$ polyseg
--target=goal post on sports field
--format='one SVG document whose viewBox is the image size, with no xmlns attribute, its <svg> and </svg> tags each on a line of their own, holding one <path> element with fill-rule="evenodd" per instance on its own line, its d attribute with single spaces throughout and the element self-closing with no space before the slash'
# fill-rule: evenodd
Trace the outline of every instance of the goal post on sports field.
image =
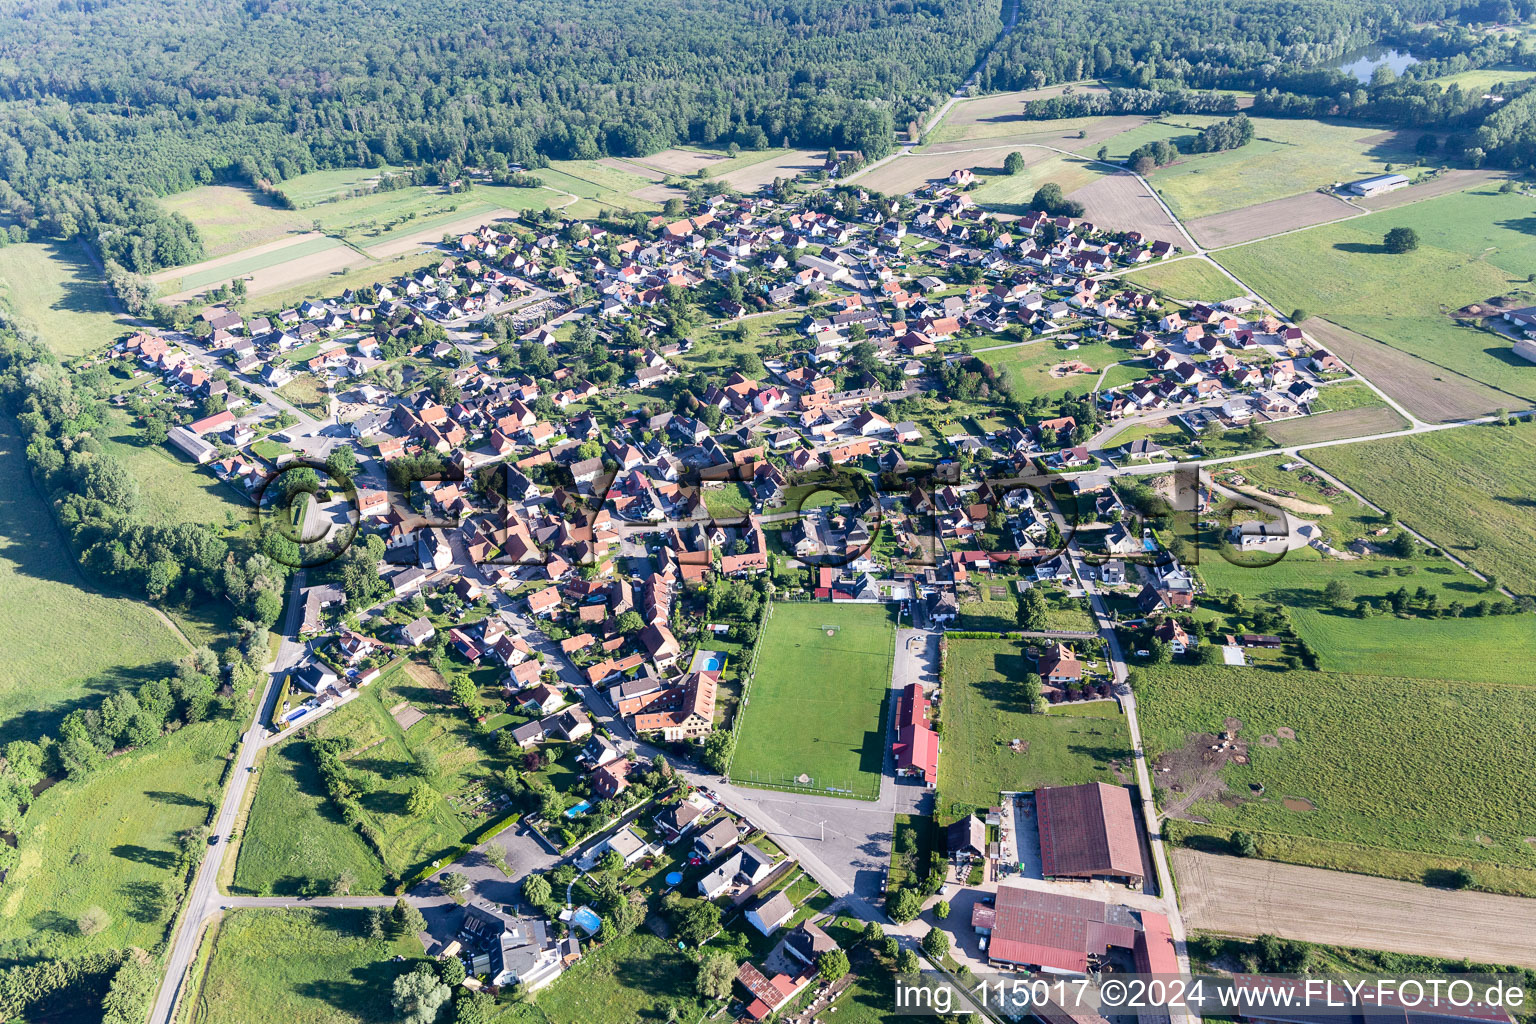
<svg viewBox="0 0 1536 1024">
<path fill-rule="evenodd" d="M 830 637 L 836 635 L 840 630 L 840 625 L 836 624 L 823 624 L 817 627 Z"/>
</svg>

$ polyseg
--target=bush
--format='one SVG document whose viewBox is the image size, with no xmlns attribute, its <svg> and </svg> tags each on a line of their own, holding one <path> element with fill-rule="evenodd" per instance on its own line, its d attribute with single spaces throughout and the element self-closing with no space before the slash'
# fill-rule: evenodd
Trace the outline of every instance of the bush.
<svg viewBox="0 0 1536 1024">
<path fill-rule="evenodd" d="M 1241 857 L 1254 857 L 1257 851 L 1256 843 L 1252 835 L 1244 831 L 1236 830 L 1231 834 L 1229 842 L 1232 854 Z"/>
</svg>

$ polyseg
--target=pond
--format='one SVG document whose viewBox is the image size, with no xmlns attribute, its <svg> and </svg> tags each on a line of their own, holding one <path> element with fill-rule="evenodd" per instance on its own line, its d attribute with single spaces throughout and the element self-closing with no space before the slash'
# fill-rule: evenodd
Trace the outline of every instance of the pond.
<svg viewBox="0 0 1536 1024">
<path fill-rule="evenodd" d="M 1390 67 L 1396 75 L 1419 61 L 1408 51 L 1382 46 L 1371 46 L 1349 51 L 1333 62 L 1330 66 L 1339 69 L 1365 83 L 1369 83 L 1376 68 L 1384 65 Z"/>
</svg>

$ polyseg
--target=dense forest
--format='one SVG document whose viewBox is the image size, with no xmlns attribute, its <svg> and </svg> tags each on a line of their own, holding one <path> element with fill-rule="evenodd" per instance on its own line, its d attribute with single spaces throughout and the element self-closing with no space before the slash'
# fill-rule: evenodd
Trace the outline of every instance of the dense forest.
<svg viewBox="0 0 1536 1024">
<path fill-rule="evenodd" d="M 0 180 L 0 202 L 51 235 L 99 237 L 106 256 L 141 273 L 195 257 L 200 246 L 189 225 L 143 200 L 216 180 L 279 181 L 319 167 L 435 162 L 540 164 L 544 159 L 647 153 L 678 143 L 835 146 L 877 157 L 890 149 L 897 125 L 903 125 L 960 82 L 1002 27 L 997 0 L 721 0 L 705 5 L 672 0 L 521 0 L 514 4 L 477 0 L 374 0 L 368 4 L 255 0 L 50 0 L 6 5 L 0 12 Z"/>
<path fill-rule="evenodd" d="M 537 167 L 551 159 L 643 154 L 679 143 L 834 146 L 875 159 L 890 151 L 896 136 L 962 81 L 1002 30 L 1004 0 L 724 0 L 704 5 L 675 0 L 440 0 L 374 0 L 366 5 L 326 0 L 23 0 L 0 7 L 0 206 L 33 231 L 94 241 L 104 257 L 138 274 L 198 259 L 203 249 L 194 227 L 153 200 L 207 182 L 235 180 L 266 186 L 317 168 L 409 164 L 451 170 L 477 164 L 504 173 L 509 163 Z M 1530 102 L 1513 101 L 1483 128 L 1493 110 L 1481 100 L 1425 83 L 1428 75 L 1530 59 L 1522 44 L 1479 30 L 1488 22 L 1531 16 L 1531 0 L 1206 0 L 1021 0 L 1017 29 L 1001 39 L 980 73 L 982 90 L 1030 88 L 1097 76 L 1123 85 L 1109 94 L 1076 95 L 1032 104 L 1034 117 L 1119 110 L 1232 113 L 1233 101 L 1215 88 L 1258 92 L 1254 113 L 1369 117 L 1466 131 L 1462 147 L 1511 166 L 1530 162 L 1536 140 Z M 1326 64 L 1351 48 L 1384 40 L 1407 45 L 1425 62 L 1400 81 L 1364 87 Z"/>
</svg>

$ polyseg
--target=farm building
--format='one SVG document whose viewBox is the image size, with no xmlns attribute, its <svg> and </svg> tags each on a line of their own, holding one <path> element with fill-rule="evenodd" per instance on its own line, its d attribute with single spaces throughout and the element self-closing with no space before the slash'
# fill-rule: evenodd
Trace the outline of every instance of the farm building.
<svg viewBox="0 0 1536 1024">
<path fill-rule="evenodd" d="M 1362 197 L 1368 197 L 1381 194 L 1405 187 L 1410 184 L 1409 180 L 1401 174 L 1383 174 L 1352 182 L 1346 186 L 1344 190 Z"/>
<path fill-rule="evenodd" d="M 993 906 L 978 902 L 972 909 L 972 928 L 989 937 L 988 955 L 992 963 L 1036 967 L 1055 973 L 1085 974 L 1102 965 L 1112 946 L 1132 951 L 1136 969 L 1144 973 L 1179 973 L 1178 959 L 1165 916 L 1098 901 L 1005 885 L 999 887 Z"/>
<path fill-rule="evenodd" d="M 1135 819 L 1129 794 L 1125 788 L 1101 783 L 1089 783 L 1070 787 L 1046 787 L 1034 791 L 1039 826 L 1043 875 L 1048 878 L 1118 878 L 1133 887 L 1139 887 L 1145 877 Z"/>
</svg>

